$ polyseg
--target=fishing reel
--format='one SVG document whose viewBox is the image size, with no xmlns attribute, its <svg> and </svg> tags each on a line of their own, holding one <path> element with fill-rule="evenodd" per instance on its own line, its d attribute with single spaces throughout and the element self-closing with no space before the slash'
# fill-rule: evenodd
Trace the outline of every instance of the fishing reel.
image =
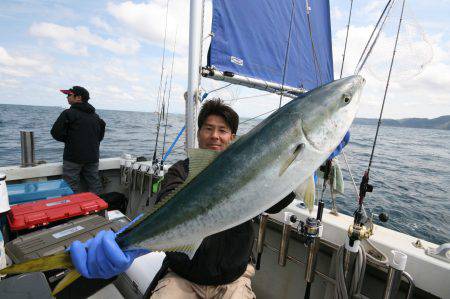
<svg viewBox="0 0 450 299">
<path fill-rule="evenodd" d="M 387 222 L 389 219 L 389 215 L 385 213 L 375 214 L 373 212 L 369 218 L 362 204 L 354 214 L 354 223 L 350 226 L 348 230 L 349 242 L 350 246 L 353 246 L 354 241 L 358 240 L 359 241 L 369 239 L 373 234 L 373 229 L 374 227 L 373 222 L 373 218 L 378 215 L 378 219 L 382 222 Z"/>
<path fill-rule="evenodd" d="M 298 230 L 300 234 L 304 236 L 305 238 L 305 246 L 309 246 L 317 237 L 321 237 L 322 228 L 321 223 L 321 221 L 316 219 L 316 218 L 309 217 L 304 221 L 306 222 L 300 221 Z"/>
</svg>

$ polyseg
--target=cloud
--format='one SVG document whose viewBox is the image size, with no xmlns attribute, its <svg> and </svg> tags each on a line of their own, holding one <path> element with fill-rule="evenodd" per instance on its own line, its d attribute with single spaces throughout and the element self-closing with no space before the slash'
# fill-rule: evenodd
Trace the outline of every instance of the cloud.
<svg viewBox="0 0 450 299">
<path fill-rule="evenodd" d="M 140 37 L 153 44 L 164 47 L 164 36 L 166 33 L 166 48 L 170 49 L 174 42 L 175 36 L 177 37 L 177 51 L 185 54 L 188 48 L 189 8 L 189 2 L 184 0 L 175 0 L 170 2 L 160 0 L 149 3 L 134 3 L 129 1 L 118 4 L 109 3 L 107 7 L 108 12 L 121 23 Z M 167 13 L 167 30 L 165 33 L 166 25 L 166 11 Z M 167 10 L 167 3 L 169 3 L 169 9 Z"/>
<path fill-rule="evenodd" d="M 49 74 L 53 72 L 52 67 L 43 59 L 35 59 L 27 57 L 23 55 L 17 54 L 12 55 L 4 48 L 0 46 L 0 73 L 8 76 L 19 77 L 30 77 L 36 74 Z"/>
<path fill-rule="evenodd" d="M 112 32 L 112 29 L 110 25 L 105 21 L 99 17 L 98 16 L 94 16 L 96 17 L 91 18 L 91 23 L 98 28 L 102 29 L 107 32 L 110 33 Z"/>
<path fill-rule="evenodd" d="M 384 118 L 429 117 L 434 117 L 450 113 L 449 97 L 450 91 L 450 65 L 446 47 L 439 36 L 426 36 L 411 24 L 402 28 L 394 63 L 384 114 Z M 361 74 L 365 77 L 367 81 L 363 94 L 363 101 L 358 115 L 366 117 L 378 117 L 380 110 L 395 39 L 395 35 L 387 28 L 380 36 L 376 45 Z M 364 46 L 373 28 L 366 26 L 351 26 L 344 70 L 344 76 L 352 74 Z M 339 77 L 341 58 L 345 36 L 345 28 L 337 31 L 334 37 L 334 51 L 335 71 Z"/>
<path fill-rule="evenodd" d="M 116 40 L 100 38 L 101 37 L 90 32 L 89 28 L 83 26 L 71 27 L 67 27 L 52 23 L 45 23 L 34 23 L 30 28 L 30 33 L 35 36 L 50 39 L 54 41 L 56 47 L 65 52 L 72 55 L 88 55 L 88 46 L 94 46 L 118 54 L 134 54 L 139 50 L 140 46 L 139 42 L 133 39 L 127 38 L 119 38 Z"/>
</svg>

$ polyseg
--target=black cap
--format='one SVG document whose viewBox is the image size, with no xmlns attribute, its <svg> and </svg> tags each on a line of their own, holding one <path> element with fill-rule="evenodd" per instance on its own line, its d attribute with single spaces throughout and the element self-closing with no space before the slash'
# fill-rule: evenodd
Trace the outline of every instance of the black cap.
<svg viewBox="0 0 450 299">
<path fill-rule="evenodd" d="M 60 90 L 62 93 L 67 94 L 72 94 L 76 96 L 81 96 L 83 102 L 87 102 L 90 98 L 89 93 L 86 89 L 80 86 L 74 86 L 70 89 L 66 90 Z"/>
</svg>

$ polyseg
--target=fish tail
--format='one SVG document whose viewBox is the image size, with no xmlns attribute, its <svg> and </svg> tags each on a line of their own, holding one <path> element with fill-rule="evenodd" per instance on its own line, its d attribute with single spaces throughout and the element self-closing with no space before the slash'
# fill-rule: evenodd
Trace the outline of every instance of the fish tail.
<svg viewBox="0 0 450 299">
<path fill-rule="evenodd" d="M 11 274 L 17 274 L 33 272 L 39 272 L 52 270 L 59 269 L 67 269 L 71 270 L 58 284 L 53 292 L 53 295 L 59 292 L 74 281 L 81 276 L 75 269 L 72 263 L 71 258 L 68 252 L 51 255 L 26 261 L 22 263 L 15 264 L 3 269 L 0 269 L 0 275 Z"/>
</svg>

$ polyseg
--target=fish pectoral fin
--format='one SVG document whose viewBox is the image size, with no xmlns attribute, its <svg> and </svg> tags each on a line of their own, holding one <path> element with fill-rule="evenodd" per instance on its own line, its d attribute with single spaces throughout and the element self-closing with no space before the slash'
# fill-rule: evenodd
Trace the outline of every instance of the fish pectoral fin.
<svg viewBox="0 0 450 299">
<path fill-rule="evenodd" d="M 297 196 L 302 198 L 305 204 L 305 205 L 309 211 L 311 213 L 313 209 L 315 200 L 315 187 L 314 176 L 312 175 L 304 182 L 297 187 L 294 191 L 294 192 Z"/>
<path fill-rule="evenodd" d="M 282 176 L 289 167 L 295 160 L 302 151 L 304 149 L 305 145 L 304 143 L 301 143 L 297 145 L 293 152 L 282 165 L 280 169 L 279 176 Z"/>
<path fill-rule="evenodd" d="M 0 270 L 0 274 L 17 274 L 33 272 L 53 270 L 56 269 L 67 269 L 74 268 L 69 254 L 67 253 L 61 253 L 34 259 L 21 263 L 12 265 L 6 268 Z"/>
</svg>

